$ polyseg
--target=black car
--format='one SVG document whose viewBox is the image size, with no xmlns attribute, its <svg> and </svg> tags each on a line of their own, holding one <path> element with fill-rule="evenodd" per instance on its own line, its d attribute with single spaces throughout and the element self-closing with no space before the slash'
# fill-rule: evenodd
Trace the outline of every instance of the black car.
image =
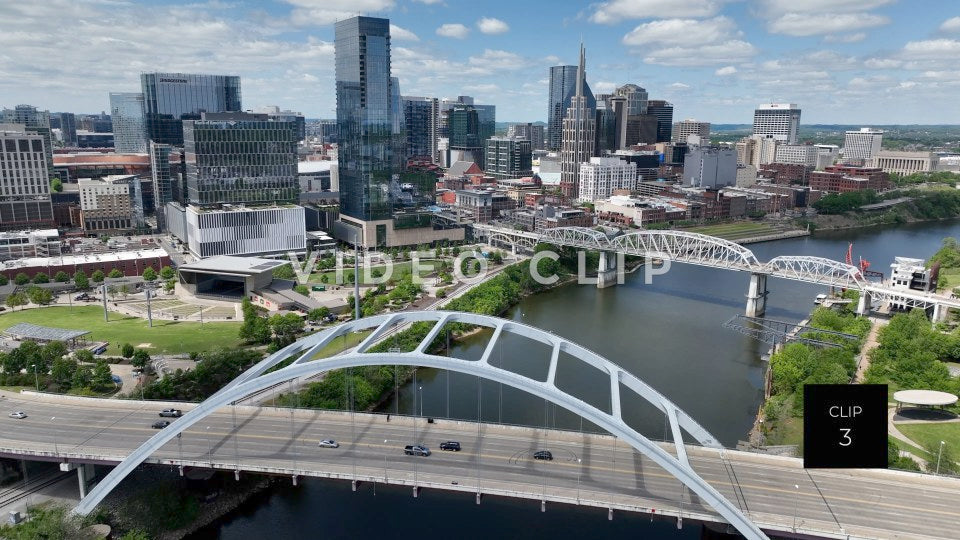
<svg viewBox="0 0 960 540">
<path fill-rule="evenodd" d="M 461 444 L 456 441 L 444 441 L 446 442 L 441 442 L 439 446 L 441 450 L 450 451 L 461 451 Z"/>
<path fill-rule="evenodd" d="M 182 410 L 171 408 L 162 410 L 159 414 L 160 417 L 170 417 L 177 418 L 182 416 L 183 414 Z"/>
<path fill-rule="evenodd" d="M 152 424 L 152 428 L 157 429 L 162 429 L 170 425 L 171 422 L 166 420 L 162 420 L 156 422 Z"/>
<path fill-rule="evenodd" d="M 543 460 L 552 461 L 553 457 L 551 452 L 546 450 L 542 450 L 534 453 L 533 455 L 534 459 L 539 460 Z"/>
</svg>

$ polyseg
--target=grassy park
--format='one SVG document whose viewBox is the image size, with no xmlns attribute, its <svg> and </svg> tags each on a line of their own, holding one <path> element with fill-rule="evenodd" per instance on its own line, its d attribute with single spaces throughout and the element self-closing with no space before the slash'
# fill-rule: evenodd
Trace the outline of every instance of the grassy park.
<svg viewBox="0 0 960 540">
<path fill-rule="evenodd" d="M 104 321 L 102 308 L 95 306 L 77 306 L 73 307 L 47 307 L 0 314 L 0 330 L 4 330 L 15 324 L 23 322 L 51 327 L 90 330 L 89 340 L 109 342 L 108 355 L 119 355 L 121 344 L 128 342 L 136 346 L 148 344 L 145 348 L 151 355 L 201 352 L 217 348 L 236 348 L 241 344 L 238 335 L 239 323 L 225 322 L 214 322 L 208 323 L 155 320 L 151 329 L 146 320 L 111 312 L 109 322 Z"/>
<path fill-rule="evenodd" d="M 686 228 L 685 231 L 719 237 L 729 240 L 735 240 L 778 233 L 779 229 L 768 224 L 752 222 L 737 222 Z"/>
<path fill-rule="evenodd" d="M 952 422 L 933 422 L 920 424 L 910 424 L 898 423 L 896 427 L 901 432 L 929 452 L 935 452 L 939 445 L 939 441 L 944 441 L 953 456 L 960 455 L 960 423 Z"/>
</svg>

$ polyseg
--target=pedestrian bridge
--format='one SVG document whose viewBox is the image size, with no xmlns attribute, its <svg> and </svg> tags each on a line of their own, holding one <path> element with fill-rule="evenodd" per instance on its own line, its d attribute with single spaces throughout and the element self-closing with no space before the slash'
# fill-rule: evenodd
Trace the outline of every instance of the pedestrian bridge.
<svg viewBox="0 0 960 540">
<path fill-rule="evenodd" d="M 728 240 L 692 232 L 673 230 L 640 230 L 611 234 L 584 227 L 562 227 L 547 229 L 534 233 L 475 223 L 473 228 L 476 235 L 489 241 L 507 244 L 531 251 L 539 242 L 577 249 L 601 252 L 597 286 L 604 287 L 623 282 L 622 256 L 634 256 L 750 273 L 751 279 L 747 295 L 746 316 L 762 316 L 765 311 L 768 276 L 830 287 L 856 290 L 860 292 L 857 314 L 868 315 L 872 301 L 892 302 L 907 308 L 933 309 L 935 321 L 944 318 L 947 308 L 960 308 L 960 301 L 946 296 L 894 288 L 887 284 L 867 281 L 858 267 L 828 258 L 809 256 L 779 256 L 765 262 L 760 261 L 747 247 Z"/>
</svg>

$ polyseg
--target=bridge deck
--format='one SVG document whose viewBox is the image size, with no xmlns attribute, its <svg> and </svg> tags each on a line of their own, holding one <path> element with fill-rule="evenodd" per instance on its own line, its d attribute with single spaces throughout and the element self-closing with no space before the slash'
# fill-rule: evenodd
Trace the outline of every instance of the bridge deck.
<svg viewBox="0 0 960 540">
<path fill-rule="evenodd" d="M 717 521 L 717 514 L 686 492 L 680 507 L 681 483 L 640 454 L 606 436 L 486 424 L 481 426 L 482 441 L 478 441 L 476 423 L 439 420 L 433 424 L 406 418 L 356 414 L 352 423 L 349 413 L 236 407 L 237 432 L 233 430 L 233 410 L 223 410 L 186 432 L 179 441 L 170 443 L 154 456 L 153 463 L 211 466 L 225 469 L 352 479 L 477 492 L 478 479 L 482 493 L 583 504 Z M 687 447 L 694 469 L 766 530 L 790 530 L 796 504 L 799 529 L 828 538 L 845 533 L 864 538 L 954 538 L 960 510 L 952 503 L 960 492 L 960 481 L 892 471 L 804 471 L 800 460 L 739 452 Z M 118 462 L 154 432 L 149 425 L 158 419 L 157 412 L 169 404 L 3 394 L 0 403 L 5 410 L 24 410 L 30 417 L 20 420 L 1 418 L 0 453 L 7 456 L 39 455 L 79 461 Z M 403 456 L 402 446 L 423 440 L 435 453 L 425 458 Z M 548 449 L 554 453 L 554 462 L 536 462 L 530 459 L 533 450 Z M 463 452 L 440 452 L 438 445 L 442 440 L 460 440 Z M 318 449 L 317 440 L 330 437 L 342 442 L 339 449 Z"/>
</svg>

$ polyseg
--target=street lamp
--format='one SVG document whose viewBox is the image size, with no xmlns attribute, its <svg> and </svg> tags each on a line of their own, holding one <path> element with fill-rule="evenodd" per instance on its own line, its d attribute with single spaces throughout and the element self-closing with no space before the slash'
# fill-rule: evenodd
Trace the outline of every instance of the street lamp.
<svg viewBox="0 0 960 540">
<path fill-rule="evenodd" d="M 799 485 L 795 484 L 795 510 L 793 520 L 793 531 L 796 532 L 796 527 L 798 510 L 799 498 Z"/>
<path fill-rule="evenodd" d="M 945 441 L 941 440 L 939 444 L 938 458 L 937 460 L 936 473 L 938 476 L 939 472 L 939 471 L 942 453 L 943 448 L 945 444 Z"/>
<path fill-rule="evenodd" d="M 56 429 L 53 429 L 54 438 L 55 450 L 55 454 L 59 454 L 59 452 L 57 440 L 57 433 Z M 51 423 L 55 422 L 56 417 L 54 416 L 55 417 L 51 417 Z"/>
<path fill-rule="evenodd" d="M 387 476 L 387 452 L 385 448 L 384 453 L 384 482 L 386 483 L 388 479 Z M 384 442 L 385 446 L 388 443 L 388 439 L 385 439 Z"/>
<path fill-rule="evenodd" d="M 37 366 L 36 364 L 32 364 L 33 370 L 34 368 L 35 378 L 36 389 L 39 393 L 39 388 L 38 375 Z"/>
<path fill-rule="evenodd" d="M 577 461 L 578 465 L 577 486 L 577 504 L 580 505 L 580 481 L 582 469 L 582 459 L 578 457 Z"/>
<path fill-rule="evenodd" d="M 209 434 L 210 426 L 206 426 L 206 436 L 208 440 L 208 460 L 210 463 L 212 468 L 212 440 L 208 437 L 210 437 Z"/>
<path fill-rule="evenodd" d="M 420 396 L 419 397 L 420 405 L 419 416 L 423 417 L 423 387 L 421 384 L 419 387 Z"/>
</svg>

